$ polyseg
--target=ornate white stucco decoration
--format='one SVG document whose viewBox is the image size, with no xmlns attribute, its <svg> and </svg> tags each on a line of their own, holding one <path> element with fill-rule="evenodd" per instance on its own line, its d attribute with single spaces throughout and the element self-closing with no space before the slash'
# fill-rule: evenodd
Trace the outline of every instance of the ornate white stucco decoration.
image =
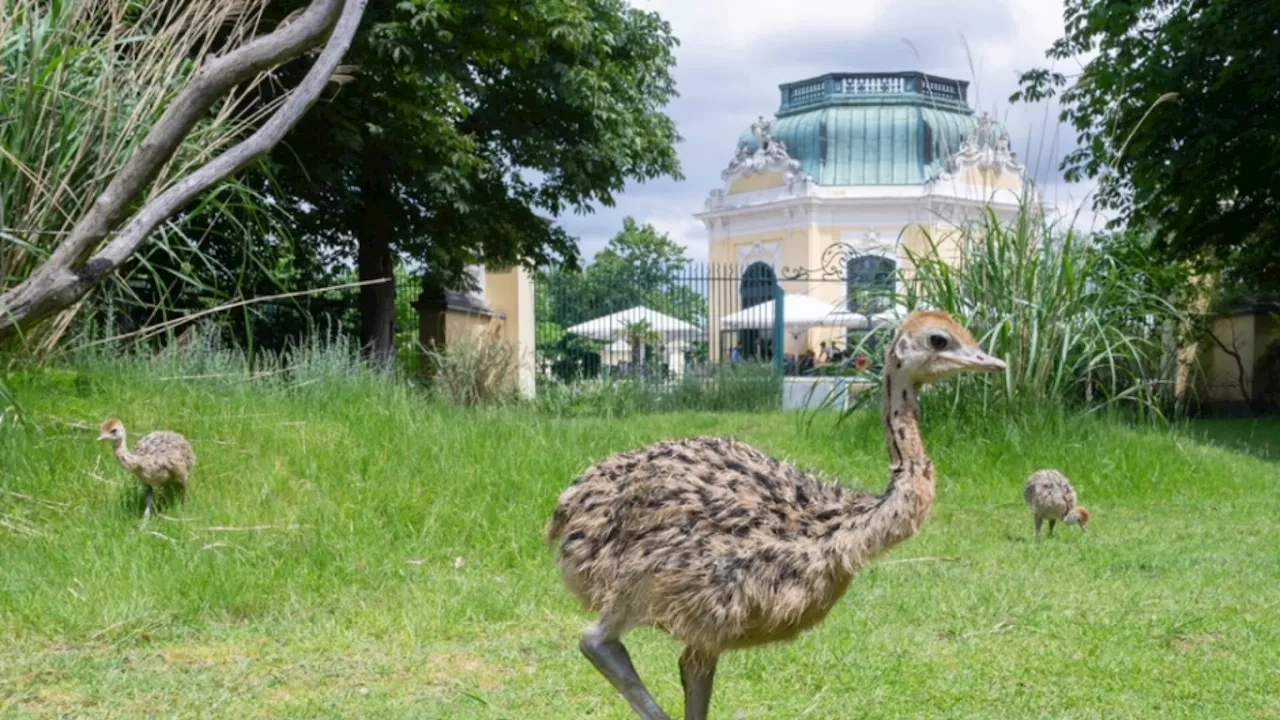
<svg viewBox="0 0 1280 720">
<path fill-rule="evenodd" d="M 840 240 L 854 256 L 874 255 L 897 260 L 898 253 L 897 240 L 882 235 L 873 229 L 866 231 L 842 231 Z"/>
<path fill-rule="evenodd" d="M 816 183 L 812 177 L 803 173 L 798 173 L 787 179 L 787 191 L 794 197 L 804 197 L 815 196 L 817 187 Z"/>
<path fill-rule="evenodd" d="M 782 246 L 780 242 L 757 242 L 750 245 L 742 245 L 737 248 L 737 259 L 740 267 L 746 267 L 757 261 L 765 262 L 776 270 L 780 267 L 782 256 Z"/>
<path fill-rule="evenodd" d="M 787 153 L 785 143 L 773 139 L 771 133 L 772 121 L 761 116 L 750 127 L 757 144 L 755 152 L 750 151 L 746 142 L 741 142 L 728 166 L 722 173 L 722 179 L 728 182 L 739 177 L 747 177 L 757 173 L 782 172 L 788 181 L 800 174 L 800 164 Z"/>
<path fill-rule="evenodd" d="M 1017 161 L 1016 154 L 1011 149 L 1007 134 L 999 133 L 997 123 L 987 113 L 983 113 L 975 130 L 964 139 L 958 152 L 948 160 L 947 171 L 940 175 L 939 179 L 948 179 L 968 168 L 976 168 L 989 171 L 1003 171 L 1021 175 L 1026 168 Z"/>
</svg>

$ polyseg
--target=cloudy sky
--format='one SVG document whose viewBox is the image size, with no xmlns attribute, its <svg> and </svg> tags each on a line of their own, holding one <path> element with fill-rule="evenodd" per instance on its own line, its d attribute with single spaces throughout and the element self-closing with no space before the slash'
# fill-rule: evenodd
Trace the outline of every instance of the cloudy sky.
<svg viewBox="0 0 1280 720">
<path fill-rule="evenodd" d="M 837 71 L 884 71 L 917 70 L 970 81 L 970 104 L 989 112 L 1008 127 L 1018 156 L 1036 178 L 1047 201 L 1064 209 L 1080 207 L 1089 187 L 1062 183 L 1057 161 L 1074 146 L 1074 133 L 1057 122 L 1057 107 L 1010 105 L 1006 100 L 1016 87 L 1017 72 L 1045 64 L 1044 51 L 1062 32 L 1062 0 L 802 0 L 790 4 L 755 0 L 630 0 L 634 5 L 657 12 L 669 21 L 680 42 L 676 75 L 680 97 L 667 108 L 685 141 L 679 147 L 685 181 L 663 180 L 629 186 L 613 208 L 598 207 L 594 214 L 562 217 L 562 225 L 580 239 L 583 256 L 589 259 L 617 232 L 627 214 L 652 224 L 688 247 L 694 259 L 706 259 L 705 229 L 693 218 L 711 189 L 721 186 L 720 173 L 732 155 L 738 135 L 759 115 L 771 116 L 779 107 L 779 84 Z"/>
</svg>

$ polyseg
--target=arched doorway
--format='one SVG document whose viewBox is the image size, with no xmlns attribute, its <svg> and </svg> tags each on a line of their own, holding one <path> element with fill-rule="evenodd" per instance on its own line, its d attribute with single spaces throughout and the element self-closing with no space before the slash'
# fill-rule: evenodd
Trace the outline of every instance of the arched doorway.
<svg viewBox="0 0 1280 720">
<path fill-rule="evenodd" d="M 892 258 L 876 255 L 864 255 L 851 258 L 846 265 L 847 299 L 848 310 L 870 316 L 882 311 L 890 309 L 893 305 L 895 285 L 896 263 Z M 876 351 L 884 337 L 893 331 L 885 329 L 851 330 L 847 338 L 848 348 L 860 354 L 865 353 L 868 359 L 875 359 L 879 355 Z M 872 372 L 878 372 L 878 367 L 871 367 Z M 872 360 L 873 365 L 878 365 L 878 360 Z"/>
<path fill-rule="evenodd" d="M 743 273 L 740 285 L 741 304 L 743 309 L 759 305 L 774 299 L 774 290 L 776 283 L 776 274 L 772 267 L 765 262 L 757 261 L 748 266 Z M 771 358 L 772 334 L 756 330 L 746 330 L 739 332 L 739 344 L 743 356 L 760 360 Z"/>
</svg>

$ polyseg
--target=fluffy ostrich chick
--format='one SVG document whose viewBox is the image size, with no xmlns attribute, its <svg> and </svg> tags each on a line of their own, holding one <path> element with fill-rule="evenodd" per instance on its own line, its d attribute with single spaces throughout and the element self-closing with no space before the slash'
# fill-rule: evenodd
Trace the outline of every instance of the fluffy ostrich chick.
<svg viewBox="0 0 1280 720">
<path fill-rule="evenodd" d="M 1088 509 L 1078 503 L 1077 493 L 1065 475 L 1054 469 L 1044 469 L 1032 473 L 1025 482 L 1023 496 L 1033 514 L 1035 527 L 1035 542 L 1040 542 L 1042 522 L 1047 519 L 1049 523 L 1048 535 L 1052 537 L 1056 522 L 1061 521 L 1068 525 L 1076 525 L 1085 532 L 1090 518 Z"/>
<path fill-rule="evenodd" d="M 961 372 L 1002 372 L 1006 364 L 982 352 L 972 335 L 944 312 L 917 311 L 904 318 L 888 350 L 883 373 L 883 425 L 890 464 L 888 490 L 877 495 L 832 484 L 735 440 L 705 437 L 663 442 L 610 457 L 587 469 L 560 497 L 546 531 L 548 542 L 560 541 L 558 563 L 568 589 L 600 617 L 580 638 L 580 649 L 644 720 L 669 720 L 641 681 L 620 638 L 633 627 L 648 625 L 669 633 L 685 645 L 679 663 L 687 720 L 706 719 L 718 659 L 723 652 L 789 640 L 823 620 L 865 564 L 913 535 L 929 515 L 935 496 L 935 472 L 920 437 L 917 397 L 922 386 Z"/>
<path fill-rule="evenodd" d="M 155 431 L 140 438 L 132 451 L 127 448 L 125 427 L 118 418 L 113 417 L 106 420 L 101 426 L 99 440 L 112 442 L 115 455 L 122 467 L 135 474 L 147 490 L 144 520 L 149 518 L 153 511 L 155 490 L 175 481 L 184 489 L 196 459 L 192 446 L 181 434 L 169 431 Z"/>
</svg>

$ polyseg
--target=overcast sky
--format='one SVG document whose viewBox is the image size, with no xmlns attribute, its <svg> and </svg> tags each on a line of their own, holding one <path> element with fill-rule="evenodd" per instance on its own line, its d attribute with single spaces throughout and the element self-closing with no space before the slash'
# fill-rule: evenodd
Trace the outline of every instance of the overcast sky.
<svg viewBox="0 0 1280 720">
<path fill-rule="evenodd" d="M 584 259 L 592 257 L 620 228 L 626 214 L 648 222 L 689 248 L 691 256 L 700 261 L 706 258 L 706 231 L 691 215 L 700 210 L 709 191 L 722 185 L 720 173 L 732 156 L 739 133 L 760 115 L 771 116 L 779 108 L 779 84 L 832 72 L 917 70 L 970 81 L 970 104 L 991 113 L 1009 128 L 1015 152 L 1036 178 L 1047 201 L 1065 209 L 1081 206 L 1089 187 L 1065 185 L 1057 169 L 1059 159 L 1074 147 L 1074 133 L 1057 122 L 1057 107 L 1015 105 L 1007 103 L 1019 72 L 1045 63 L 1044 50 L 1062 34 L 1062 0 L 801 0 L 792 4 L 751 0 L 631 0 L 633 5 L 658 12 L 669 22 L 680 41 L 675 74 L 680 95 L 668 108 L 684 140 L 679 146 L 685 181 L 662 180 L 628 186 L 613 208 L 598 207 L 593 215 L 565 215 L 560 223 L 579 238 Z"/>
</svg>

